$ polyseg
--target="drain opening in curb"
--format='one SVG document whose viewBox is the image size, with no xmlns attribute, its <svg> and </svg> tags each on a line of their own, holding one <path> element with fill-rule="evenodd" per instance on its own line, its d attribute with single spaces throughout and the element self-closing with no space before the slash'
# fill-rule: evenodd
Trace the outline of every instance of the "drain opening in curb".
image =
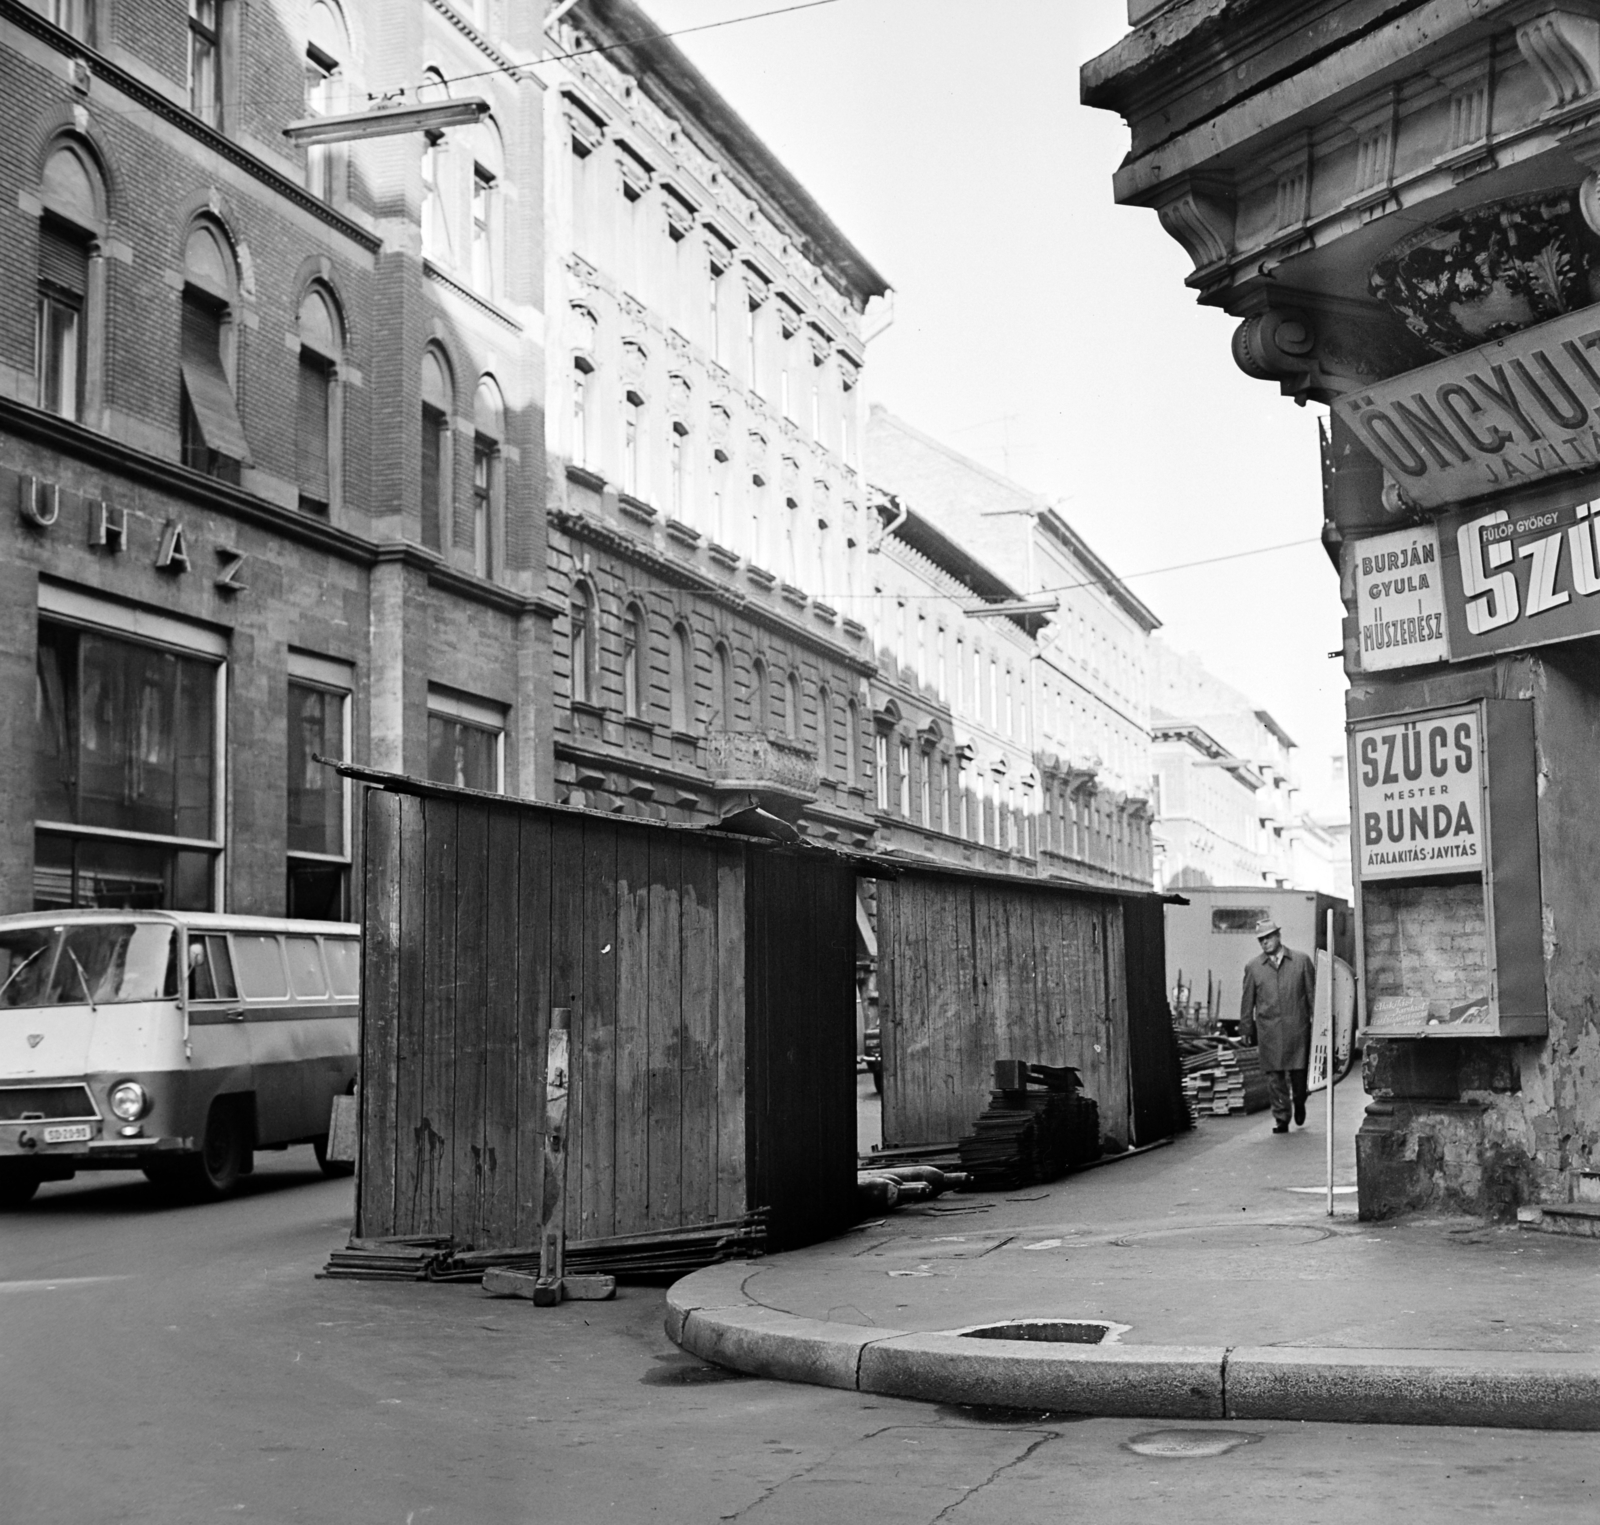
<svg viewBox="0 0 1600 1525">
<path fill-rule="evenodd" d="M 1066 1321 L 1030 1319 L 974 1326 L 957 1332 L 963 1337 L 979 1339 L 1024 1341 L 1045 1343 L 1098 1344 L 1105 1342 L 1114 1330 L 1125 1328 L 1105 1321 Z"/>
<path fill-rule="evenodd" d="M 1173 1429 L 1141 1433 L 1124 1442 L 1124 1448 L 1136 1454 L 1158 1458 L 1187 1459 L 1221 1456 L 1241 1447 L 1259 1442 L 1263 1437 L 1258 1434 L 1226 1430 Z"/>
</svg>

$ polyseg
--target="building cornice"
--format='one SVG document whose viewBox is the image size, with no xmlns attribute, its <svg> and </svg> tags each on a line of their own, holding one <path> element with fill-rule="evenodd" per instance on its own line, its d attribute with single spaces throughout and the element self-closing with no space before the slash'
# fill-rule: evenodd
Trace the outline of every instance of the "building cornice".
<svg viewBox="0 0 1600 1525">
<path fill-rule="evenodd" d="M 138 105 L 171 124 L 275 193 L 371 254 L 377 254 L 383 239 L 338 211 L 231 138 L 211 126 L 70 33 L 52 24 L 20 0 L 0 0 L 0 19 L 43 40 L 65 56 L 81 60 L 91 72 Z"/>
<path fill-rule="evenodd" d="M 589 544 L 614 552 L 674 586 L 700 595 L 781 636 L 844 665 L 861 676 L 871 678 L 877 674 L 877 664 L 854 653 L 817 631 L 790 619 L 644 541 L 581 511 L 553 507 L 549 512 L 549 525 Z"/>
</svg>

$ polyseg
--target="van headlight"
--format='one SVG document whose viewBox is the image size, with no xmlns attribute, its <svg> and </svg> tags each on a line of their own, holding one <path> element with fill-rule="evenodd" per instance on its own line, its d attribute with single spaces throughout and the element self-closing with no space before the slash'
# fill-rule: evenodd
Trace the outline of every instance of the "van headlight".
<svg viewBox="0 0 1600 1525">
<path fill-rule="evenodd" d="M 125 1122 L 133 1122 L 144 1116 L 149 1108 L 149 1097 L 143 1087 L 136 1082 L 126 1081 L 118 1084 L 111 1089 L 109 1096 L 110 1109 L 117 1118 Z"/>
</svg>

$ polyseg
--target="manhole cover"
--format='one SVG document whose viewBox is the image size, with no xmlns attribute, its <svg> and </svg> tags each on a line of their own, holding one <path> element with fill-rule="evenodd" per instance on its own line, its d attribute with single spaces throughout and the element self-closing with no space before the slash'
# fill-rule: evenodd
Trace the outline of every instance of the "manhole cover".
<svg viewBox="0 0 1600 1525">
<path fill-rule="evenodd" d="M 1175 1429 L 1142 1433 L 1125 1442 L 1125 1449 L 1140 1455 L 1172 1459 L 1187 1459 L 1220 1456 L 1247 1445 L 1259 1442 L 1262 1436 L 1242 1432 L 1214 1430 Z"/>
<path fill-rule="evenodd" d="M 1280 1224 L 1254 1224 L 1242 1222 L 1237 1224 L 1196 1225 L 1117 1238 L 1111 1242 L 1119 1247 L 1165 1248 L 1181 1250 L 1201 1249 L 1292 1248 L 1313 1244 L 1332 1237 L 1332 1230 L 1309 1225 Z"/>
<path fill-rule="evenodd" d="M 1018 1320 L 972 1327 L 958 1332 L 963 1338 L 1078 1344 L 1098 1344 L 1104 1341 L 1115 1325 L 1099 1321 Z"/>
</svg>

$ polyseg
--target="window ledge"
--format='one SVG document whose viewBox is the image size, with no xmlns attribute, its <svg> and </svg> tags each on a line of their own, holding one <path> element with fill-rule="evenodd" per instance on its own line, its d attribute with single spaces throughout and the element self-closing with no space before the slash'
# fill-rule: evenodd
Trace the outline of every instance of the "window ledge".
<svg viewBox="0 0 1600 1525">
<path fill-rule="evenodd" d="M 776 575 L 752 564 L 746 567 L 747 580 L 766 590 L 770 590 L 777 582 Z"/>
<path fill-rule="evenodd" d="M 801 588 L 784 581 L 780 586 L 782 596 L 784 600 L 794 606 L 803 608 L 809 601 L 808 596 Z"/>
<path fill-rule="evenodd" d="M 583 466 L 573 463 L 568 463 L 565 468 L 567 481 L 592 489 L 597 492 L 603 491 L 606 484 L 603 476 Z"/>
<path fill-rule="evenodd" d="M 707 550 L 712 560 L 730 569 L 736 568 L 740 560 L 738 553 L 713 541 L 707 541 Z"/>
<path fill-rule="evenodd" d="M 689 548 L 697 547 L 702 539 L 699 532 L 676 518 L 668 517 L 663 524 L 668 537 Z"/>
<path fill-rule="evenodd" d="M 820 621 L 831 626 L 838 622 L 838 615 L 835 609 L 824 603 L 817 601 L 812 604 L 813 615 Z"/>
<path fill-rule="evenodd" d="M 845 633 L 858 640 L 865 637 L 867 633 L 866 627 L 855 619 L 847 617 L 842 620 L 842 627 Z"/>
<path fill-rule="evenodd" d="M 585 700 L 574 699 L 569 702 L 569 707 L 572 712 L 587 714 L 602 719 L 608 718 L 608 713 L 604 706 Z"/>
<path fill-rule="evenodd" d="M 655 722 L 640 716 L 624 716 L 622 722 L 625 729 L 638 731 L 650 735 L 654 735 L 657 728 Z"/>
<path fill-rule="evenodd" d="M 659 516 L 655 508 L 630 494 L 618 493 L 618 508 L 624 515 L 646 524 L 653 524 Z"/>
</svg>

